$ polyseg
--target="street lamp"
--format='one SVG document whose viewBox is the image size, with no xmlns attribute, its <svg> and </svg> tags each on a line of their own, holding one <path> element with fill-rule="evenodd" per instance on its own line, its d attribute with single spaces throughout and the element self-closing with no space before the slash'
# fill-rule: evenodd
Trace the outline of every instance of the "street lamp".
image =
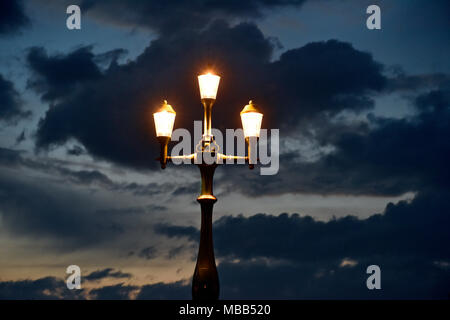
<svg viewBox="0 0 450 320">
<path fill-rule="evenodd" d="M 157 138 L 159 140 L 161 148 L 160 154 L 162 155 L 160 158 L 161 166 L 164 170 L 167 160 L 167 149 L 169 141 L 170 141 L 176 114 L 171 105 L 170 106 L 165 99 L 163 104 L 158 111 L 153 114 L 154 119 Z"/>
<path fill-rule="evenodd" d="M 168 162 L 175 159 L 189 160 L 198 165 L 201 175 L 201 191 L 197 199 L 201 206 L 201 219 L 200 240 L 197 261 L 192 282 L 192 296 L 194 300 L 217 300 L 219 296 L 219 282 L 214 253 L 212 233 L 212 218 L 213 206 L 217 199 L 213 194 L 213 177 L 216 167 L 224 161 L 235 163 L 238 159 L 249 164 L 249 168 L 253 169 L 255 157 L 251 142 L 259 137 L 262 119 L 263 115 L 251 101 L 243 109 L 240 113 L 245 137 L 248 147 L 248 156 L 237 156 L 220 154 L 211 131 L 211 122 L 212 108 L 215 101 L 220 80 L 219 76 L 209 73 L 198 76 L 198 80 L 201 100 L 204 108 L 203 135 L 193 154 L 178 156 L 168 156 L 167 150 L 171 137 L 176 114 L 173 108 L 165 100 L 160 109 L 153 114 L 157 137 L 161 145 L 159 161 L 163 170 Z M 205 159 L 213 159 L 213 161 L 205 161 Z"/>
</svg>

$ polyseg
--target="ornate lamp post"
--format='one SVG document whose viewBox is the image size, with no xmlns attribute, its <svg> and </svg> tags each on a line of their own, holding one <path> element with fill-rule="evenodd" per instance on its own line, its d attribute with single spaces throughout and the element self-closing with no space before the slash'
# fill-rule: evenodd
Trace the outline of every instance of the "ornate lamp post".
<svg viewBox="0 0 450 320">
<path fill-rule="evenodd" d="M 200 241 L 198 255 L 192 283 L 192 296 L 194 300 L 217 300 L 219 296 L 219 280 L 215 262 L 212 233 L 212 217 L 213 207 L 217 199 L 213 194 L 213 177 L 216 167 L 225 160 L 234 162 L 238 160 L 244 161 L 252 170 L 256 159 L 256 152 L 252 146 L 259 136 L 263 115 L 250 100 L 240 113 L 245 137 L 248 148 L 247 156 L 226 155 L 218 152 L 218 147 L 211 132 L 211 120 L 212 108 L 215 101 L 220 80 L 219 76 L 208 73 L 198 76 L 201 100 L 204 108 L 203 135 L 193 154 L 172 157 L 168 155 L 168 145 L 170 141 L 176 114 L 173 108 L 165 101 L 161 108 L 153 114 L 157 137 L 161 146 L 159 160 L 163 170 L 166 166 L 167 162 L 176 159 L 187 160 L 198 165 L 201 175 L 201 192 L 197 199 L 201 206 L 201 220 Z"/>
</svg>

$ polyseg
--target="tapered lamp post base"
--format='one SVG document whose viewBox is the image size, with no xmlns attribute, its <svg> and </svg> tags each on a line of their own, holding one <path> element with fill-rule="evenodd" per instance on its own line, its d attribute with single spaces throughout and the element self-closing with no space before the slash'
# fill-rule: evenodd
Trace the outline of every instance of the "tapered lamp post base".
<svg viewBox="0 0 450 320">
<path fill-rule="evenodd" d="M 192 288 L 192 294 L 193 300 L 208 301 L 219 299 L 219 279 L 215 261 L 212 230 L 212 216 L 214 203 L 218 200 L 212 193 L 212 188 L 213 174 L 217 165 L 199 165 L 202 178 L 202 191 L 197 200 L 201 206 L 201 224 L 199 249 L 196 266 L 193 277 Z"/>
</svg>

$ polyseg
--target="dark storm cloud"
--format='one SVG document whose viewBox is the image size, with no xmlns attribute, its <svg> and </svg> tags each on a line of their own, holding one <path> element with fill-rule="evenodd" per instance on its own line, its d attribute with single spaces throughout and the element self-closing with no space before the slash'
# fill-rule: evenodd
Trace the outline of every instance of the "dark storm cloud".
<svg viewBox="0 0 450 320">
<path fill-rule="evenodd" d="M 172 193 L 173 197 L 174 196 L 189 194 L 194 194 L 200 190 L 200 182 L 196 182 L 183 186 L 181 186 L 175 189 Z"/>
<path fill-rule="evenodd" d="M 356 266 L 341 267 L 338 263 L 315 263 L 283 264 L 279 265 L 264 261 L 244 261 L 237 263 L 223 262 L 218 267 L 220 276 L 221 298 L 226 299 L 363 299 L 448 299 L 450 283 L 450 271 L 439 267 L 434 264 L 418 259 L 404 257 L 397 259 L 378 257 L 371 258 L 360 260 Z M 369 276 L 366 272 L 366 267 L 375 263 L 381 267 L 381 290 L 367 290 L 366 281 Z"/>
<path fill-rule="evenodd" d="M 118 206 L 91 195 L 96 191 L 108 191 L 114 194 L 126 193 L 138 196 L 149 194 L 151 188 L 153 196 L 167 189 L 171 190 L 175 189 L 173 185 L 165 184 L 160 186 L 155 184 L 140 185 L 135 183 L 121 182 L 114 182 L 104 174 L 96 170 L 74 170 L 64 167 L 61 163 L 39 159 L 32 159 L 25 157 L 23 152 L 8 149 L 0 148 L 0 215 L 4 231 L 17 237 L 37 238 L 44 240 L 59 240 L 52 243 L 56 249 L 63 249 L 67 247 L 78 248 L 88 245 L 99 244 L 112 240 L 128 231 L 127 224 L 134 228 L 138 222 L 142 227 L 141 218 L 168 209 L 164 206 L 151 203 L 138 206 Z"/>
<path fill-rule="evenodd" d="M 20 152 L 8 149 L 0 148 L 0 209 L 3 225 L 6 231 L 23 236 L 45 238 L 59 238 L 55 245 L 69 244 L 76 247 L 94 243 L 98 243 L 123 233 L 123 224 L 118 222 L 119 216 L 110 216 L 108 220 L 102 219 L 106 214 L 102 215 L 96 214 L 96 209 L 91 202 L 91 198 L 74 191 L 70 184 L 81 184 L 87 186 L 93 184 L 102 186 L 112 183 L 107 177 L 97 171 L 76 171 L 50 164 L 24 158 Z M 26 168 L 49 174 L 55 179 L 59 178 L 64 182 L 71 183 L 57 183 L 53 180 L 45 177 L 29 178 L 25 175 L 16 175 L 7 169 L 19 169 Z"/>
<path fill-rule="evenodd" d="M 435 263 L 429 263 L 412 258 L 389 259 L 391 258 L 374 257 L 370 259 L 360 260 L 356 265 L 344 266 L 331 262 L 323 263 L 275 264 L 262 260 L 242 261 L 238 263 L 223 262 L 218 266 L 220 278 L 221 294 L 220 299 L 434 299 L 444 299 L 448 297 L 450 282 L 450 273 L 448 268 L 442 267 Z M 67 290 L 64 281 L 50 277 L 35 280 L 0 282 L 0 299 L 83 299 L 87 296 L 92 299 L 130 299 L 130 293 L 137 293 L 136 299 L 187 299 L 191 299 L 191 286 L 190 281 L 180 281 L 169 283 L 159 283 L 146 285 L 139 287 L 120 284 L 93 289 L 87 293 L 82 290 Z M 374 263 L 379 264 L 382 272 L 382 290 L 368 290 L 366 286 L 367 275 L 366 267 Z"/>
<path fill-rule="evenodd" d="M 83 46 L 66 55 L 64 54 L 57 54 L 50 57 L 43 47 L 33 47 L 28 50 L 27 57 L 27 62 L 29 67 L 33 72 L 32 78 L 28 81 L 27 86 L 42 94 L 42 100 L 53 102 L 73 94 L 81 87 L 87 86 L 94 81 L 102 77 L 102 71 L 103 67 L 114 68 L 117 64 L 117 60 L 128 52 L 124 49 L 117 49 L 98 54 L 92 54 L 93 46 Z"/>
<path fill-rule="evenodd" d="M 79 156 L 85 153 L 85 151 L 81 146 L 77 145 L 76 145 L 69 149 L 67 149 L 67 154 L 70 155 L 75 156 Z"/>
<path fill-rule="evenodd" d="M 394 92 L 411 91 L 416 92 L 420 90 L 427 89 L 435 89 L 445 87 L 450 88 L 450 77 L 448 74 L 440 73 L 434 73 L 414 75 L 407 75 L 402 69 L 395 71 L 393 77 L 389 79 L 385 90 Z"/>
<path fill-rule="evenodd" d="M 114 183 L 108 176 L 97 170 L 72 170 L 54 162 L 43 160 L 26 158 L 21 151 L 10 149 L 0 147 L 0 165 L 13 168 L 27 168 L 43 172 L 49 174 L 57 174 L 57 176 L 66 180 L 65 182 L 69 182 L 74 184 L 91 185 L 97 185 L 109 189 L 119 189 L 124 188 L 124 185 Z"/>
<path fill-rule="evenodd" d="M 95 55 L 93 61 L 98 64 L 102 66 L 108 67 L 109 66 L 113 66 L 117 65 L 119 59 L 123 58 L 128 52 L 127 50 L 121 48 L 119 49 L 115 49 L 102 53 Z"/>
<path fill-rule="evenodd" d="M 117 208 L 110 208 L 106 209 L 96 210 L 96 212 L 101 213 L 106 213 L 112 215 L 123 215 L 127 216 L 132 215 L 138 215 L 148 213 L 155 211 L 163 211 L 167 210 L 167 207 L 158 205 L 150 204 L 149 205 L 141 206 L 136 206 Z"/>
<path fill-rule="evenodd" d="M 382 74 L 383 66 L 373 60 L 372 56 L 368 53 L 356 50 L 348 43 L 331 40 L 326 42 L 310 43 L 301 48 L 289 50 L 281 55 L 280 59 L 272 64 L 270 73 L 278 87 L 275 91 L 278 102 L 287 103 L 289 107 L 277 108 L 277 113 L 283 113 L 283 121 L 290 120 L 295 123 L 302 114 L 311 115 L 324 111 L 334 114 L 345 109 L 356 111 L 371 108 L 374 102 L 365 94 L 370 90 L 380 91 L 385 87 L 386 79 Z M 276 105 L 275 99 L 271 105 Z M 296 111 L 296 107 L 302 110 Z"/>
<path fill-rule="evenodd" d="M 141 168 L 156 167 L 155 157 L 158 147 L 154 134 L 151 114 L 164 98 L 168 99 L 178 113 L 176 127 L 192 128 L 192 121 L 202 118 L 195 76 L 209 67 L 221 74 L 222 80 L 214 116 L 214 126 L 220 129 L 240 127 L 239 112 L 249 99 L 255 99 L 266 113 L 264 126 L 290 128 L 324 114 L 335 114 L 343 110 L 357 112 L 372 107 L 371 93 L 381 90 L 385 83 L 381 65 L 373 60 L 370 54 L 356 50 L 350 44 L 337 41 L 311 43 L 283 54 L 279 61 L 271 62 L 273 44 L 254 24 L 244 23 L 231 27 L 224 22 L 216 22 L 204 31 L 184 31 L 172 36 L 158 38 L 134 61 L 108 68 L 99 76 L 94 62 L 95 56 L 88 53 L 88 48 L 83 49 L 84 64 L 79 64 L 78 68 L 86 68 L 86 73 L 95 77 L 96 81 L 90 81 L 89 77 L 82 83 L 77 76 L 68 83 L 78 83 L 77 89 L 65 97 L 67 90 L 61 90 L 61 85 L 52 85 L 53 72 L 57 75 L 63 70 L 68 70 L 79 53 L 70 53 L 65 56 L 48 56 L 39 49 L 37 55 L 47 62 L 43 65 L 58 65 L 58 71 L 51 68 L 44 70 L 35 68 L 33 63 L 28 63 L 42 81 L 36 89 L 46 88 L 42 93 L 44 99 L 58 95 L 62 99 L 51 107 L 40 121 L 37 133 L 36 145 L 39 151 L 63 144 L 71 138 L 78 140 L 91 155 L 125 165 Z M 27 60 L 36 60 L 36 54 L 31 51 Z M 276 112 L 267 112 L 276 107 Z"/>
<path fill-rule="evenodd" d="M 61 175 L 67 177 L 70 182 L 79 184 L 90 185 L 96 184 L 104 186 L 110 186 L 114 183 L 104 174 L 96 170 L 87 171 L 85 170 L 76 171 L 60 167 L 58 170 Z"/>
<path fill-rule="evenodd" d="M 107 278 L 114 278 L 118 279 L 125 278 L 131 278 L 133 274 L 121 272 L 120 270 L 116 271 L 115 272 L 113 268 L 105 268 L 105 269 L 94 271 L 87 275 L 87 276 L 83 277 L 83 279 L 91 281 L 96 281 L 101 280 Z"/>
<path fill-rule="evenodd" d="M 182 245 L 181 246 L 177 246 L 169 250 L 167 256 L 168 259 L 172 259 L 179 256 L 180 255 L 185 251 L 186 251 L 186 248 L 193 249 L 194 246 L 190 246 Z M 196 257 L 195 258 L 196 260 Z"/>
<path fill-rule="evenodd" d="M 165 224 L 158 224 L 154 227 L 154 231 L 157 233 L 165 235 L 171 238 L 172 237 L 186 237 L 190 240 L 197 241 L 199 238 L 199 231 L 195 227 L 173 226 L 175 225 Z"/>
<path fill-rule="evenodd" d="M 222 181 L 229 190 L 239 189 L 248 195 L 257 196 L 290 192 L 331 194 L 398 195 L 426 187 L 446 185 L 448 175 L 440 174 L 448 157 L 448 107 L 428 109 L 422 105 L 437 103 L 446 106 L 449 77 L 445 74 L 408 75 L 401 69 L 388 71 L 368 53 L 354 49 L 351 44 L 334 40 L 312 43 L 283 53 L 277 61 L 271 61 L 273 44 L 254 24 L 244 23 L 231 27 L 224 22 L 217 22 L 202 31 L 181 31 L 175 35 L 158 38 L 134 61 L 100 70 L 89 47 L 82 48 L 86 70 L 96 70 L 101 73 L 96 80 L 75 80 L 78 88 L 53 105 L 39 123 L 36 142 L 36 150 L 45 150 L 61 145 L 74 138 L 93 156 L 136 168 L 154 168 L 158 165 L 154 160 L 159 149 L 155 138 L 151 114 L 164 98 L 168 99 L 178 113 L 175 126 L 192 129 L 192 121 L 202 118 L 195 75 L 210 67 L 222 76 L 213 122 L 213 126 L 221 130 L 240 127 L 238 112 L 251 97 L 259 104 L 265 115 L 262 127 L 281 129 L 282 136 L 297 135 L 307 137 L 320 146 L 331 146 L 335 150 L 312 162 L 300 161 L 302 155 L 296 150 L 281 155 L 280 172 L 275 176 L 259 176 L 256 180 L 253 172 L 244 172 L 244 177 L 230 174 Z M 401 119 L 386 119 L 369 116 L 365 124 L 341 123 L 335 119 L 341 112 L 356 113 L 373 108 L 373 95 L 407 91 L 409 95 L 421 93 L 414 104 L 419 114 Z M 33 69 L 45 88 L 44 97 L 59 89 L 51 84 L 52 70 Z M 64 61 L 63 69 L 69 69 L 76 54 L 44 56 L 48 64 Z M 429 90 L 435 90 L 433 94 L 442 96 L 438 102 L 428 100 L 420 102 Z M 152 194 L 155 189 L 142 190 L 142 186 L 136 186 L 136 193 Z M 174 191 L 173 195 L 191 191 L 187 186 Z"/>
<path fill-rule="evenodd" d="M 238 216 L 225 216 L 214 222 L 214 238 L 218 257 L 233 257 L 243 259 L 249 259 L 261 257 L 302 262 L 328 260 L 337 261 L 346 257 L 357 259 L 378 256 L 414 256 L 431 261 L 438 260 L 448 260 L 450 256 L 450 237 L 447 228 L 450 223 L 450 209 L 449 192 L 434 191 L 417 195 L 411 202 L 402 201 L 397 204 L 389 204 L 386 208 L 384 214 L 376 214 L 364 220 L 351 216 L 335 219 L 325 222 L 317 221 L 308 216 L 282 214 L 278 216 L 259 214 L 250 217 Z M 154 231 L 172 237 L 186 237 L 192 241 L 198 241 L 198 229 L 191 227 L 161 225 Z"/>
<path fill-rule="evenodd" d="M 20 144 L 21 143 L 26 140 L 25 128 L 16 138 L 15 144 L 16 146 Z"/>
<path fill-rule="evenodd" d="M 138 299 L 155 300 L 175 299 L 179 300 L 183 299 L 191 299 L 191 289 L 190 284 L 188 284 L 184 281 L 179 281 L 171 283 L 159 283 L 147 285 L 142 286 L 140 291 L 136 298 Z"/>
<path fill-rule="evenodd" d="M 434 90 L 427 93 L 422 94 L 417 97 L 415 102 L 415 106 L 421 113 L 420 117 L 428 119 L 431 116 L 430 122 L 436 117 L 440 116 L 444 117 L 443 122 L 444 126 L 446 124 L 445 120 L 448 120 L 449 116 L 448 114 L 450 110 L 450 81 L 446 89 L 438 90 Z"/>
<path fill-rule="evenodd" d="M 253 172 L 241 172 L 238 184 L 234 174 L 225 174 L 222 183 L 229 179 L 229 188 L 238 189 L 247 195 L 256 196 L 293 192 L 304 193 L 397 196 L 409 191 L 418 191 L 433 188 L 450 189 L 450 172 L 447 167 L 450 160 L 450 91 L 445 88 L 424 92 L 415 98 L 412 105 L 416 111 L 414 115 L 399 119 L 368 116 L 367 123 L 346 125 L 325 123 L 316 127 L 314 138 L 321 145 L 331 145 L 335 149 L 312 163 L 301 160 L 301 154 L 297 151 L 281 154 L 280 159 L 280 170 L 276 176 L 255 176 Z M 223 169 L 235 171 L 240 168 L 227 168 Z"/>
<path fill-rule="evenodd" d="M 29 18 L 25 14 L 23 6 L 23 1 L 19 0 L 2 0 L 0 3 L 0 36 L 5 35 L 17 33 L 21 29 L 26 26 L 30 24 Z"/>
<path fill-rule="evenodd" d="M 143 249 L 139 251 L 138 256 L 147 260 L 149 260 L 154 259 L 157 255 L 157 251 L 156 247 L 152 246 L 148 246 L 150 247 L 143 248 Z"/>
<path fill-rule="evenodd" d="M 4 78 L 4 76 L 0 73 L 0 121 L 8 123 L 15 123 L 20 119 L 29 117 L 32 113 L 29 111 L 22 111 L 22 102 L 20 98 L 19 94 L 14 87 L 14 84 L 10 81 Z"/>
<path fill-rule="evenodd" d="M 125 300 L 130 299 L 130 294 L 135 291 L 139 288 L 138 286 L 126 285 L 122 283 L 114 285 L 101 287 L 101 288 L 91 290 L 89 293 L 91 298 L 102 300 Z"/>
<path fill-rule="evenodd" d="M 174 183 L 168 183 L 160 184 L 154 183 L 142 184 L 134 182 L 117 182 L 113 181 L 105 174 L 97 170 L 74 170 L 66 168 L 62 166 L 54 166 L 46 164 L 38 164 L 37 168 L 50 173 L 53 172 L 58 174 L 60 178 L 70 183 L 88 186 L 98 186 L 106 190 L 113 191 L 120 193 L 127 193 L 142 197 L 154 196 L 160 194 L 164 194 L 167 190 L 171 190 L 175 188 Z M 166 206 L 153 205 L 149 205 L 145 208 L 141 208 L 141 212 L 158 210 L 159 211 L 166 210 Z M 176 191 L 180 188 L 188 188 L 183 186 L 175 189 Z M 121 212 L 126 214 L 126 209 Z"/>
<path fill-rule="evenodd" d="M 27 61 L 31 70 L 33 70 L 35 77 L 28 81 L 28 87 L 43 93 L 42 98 L 44 100 L 51 101 L 72 94 L 80 84 L 85 83 L 97 79 L 101 77 L 101 72 L 99 67 L 93 60 L 95 56 L 91 51 L 93 47 L 82 47 L 66 55 L 56 55 L 49 58 L 44 48 L 40 47 L 34 47 L 30 49 L 27 55 Z"/>
<path fill-rule="evenodd" d="M 307 0 L 289 0 L 285 1 L 275 0 L 271 1 L 257 0 L 248 0 L 246 1 L 234 0 L 223 1 L 219 0 L 209 0 L 191 1 L 187 0 L 177 1 L 170 1 L 154 0 L 146 1 L 134 0 L 130 1 L 104 0 L 85 0 L 80 2 L 80 7 L 91 15 L 107 20 L 112 23 L 149 27 L 163 33 L 172 33 L 184 29 L 200 29 L 204 27 L 213 20 L 219 18 L 227 18 L 232 20 L 238 18 L 253 18 L 262 16 L 267 11 L 283 7 L 299 7 Z"/>
<path fill-rule="evenodd" d="M 0 171 L 0 208 L 3 226 L 7 232 L 22 236 L 43 239 L 59 239 L 53 244 L 57 247 L 61 245 L 69 245 L 75 248 L 112 239 L 124 232 L 124 224 L 116 219 L 104 219 L 99 215 L 95 215 L 95 210 L 89 202 L 90 198 L 74 193 L 72 189 L 57 187 L 48 182 L 43 189 L 42 184 L 43 180 L 37 181 L 29 181 L 25 178 L 21 179 Z"/>
<path fill-rule="evenodd" d="M 154 183 L 142 184 L 134 182 L 116 182 L 112 180 L 104 173 L 98 170 L 74 170 L 67 167 L 70 163 L 50 161 L 41 159 L 26 158 L 21 151 L 0 147 L 0 165 L 12 168 L 20 168 L 36 170 L 46 174 L 49 174 L 60 179 L 62 183 L 67 183 L 89 187 L 100 187 L 106 190 L 132 194 L 136 196 L 140 196 L 144 197 L 162 194 L 172 191 L 177 194 L 183 194 L 193 189 L 190 183 L 185 186 L 179 184 L 167 183 L 160 184 Z M 130 212 L 130 208 L 120 209 L 112 209 L 110 213 L 131 213 L 131 211 L 137 212 L 136 209 L 140 212 L 159 211 L 167 210 L 165 206 L 151 204 L 145 207 L 133 208 Z M 99 210 L 99 212 L 104 212 L 104 210 Z"/>
<path fill-rule="evenodd" d="M 321 299 L 369 299 L 448 298 L 450 284 L 450 271 L 447 264 L 450 258 L 450 236 L 447 229 L 450 222 L 450 209 L 449 192 L 435 191 L 421 194 L 410 202 L 404 201 L 387 206 L 383 215 L 378 214 L 362 220 L 349 216 L 324 222 L 316 221 L 309 216 L 287 215 L 273 216 L 262 214 L 247 217 L 239 216 L 235 217 L 225 216 L 215 222 L 213 231 L 216 255 L 221 262 L 218 266 L 223 299 L 294 299 L 298 298 Z M 373 264 L 380 265 L 382 273 L 382 290 L 367 290 L 365 283 L 367 278 L 366 267 Z M 190 236 L 195 232 L 186 232 L 186 228 L 166 228 L 158 231 L 171 236 L 185 236 L 194 241 L 198 239 Z M 164 286 L 163 291 L 171 288 Z"/>
<path fill-rule="evenodd" d="M 0 282 L 0 299 L 37 299 L 41 300 L 54 299 L 83 299 L 84 290 L 68 290 L 64 280 L 53 277 L 47 277 L 34 280 L 5 281 Z"/>
<path fill-rule="evenodd" d="M 141 286 L 127 285 L 122 283 L 100 287 L 86 291 L 85 289 L 77 290 L 68 290 L 64 280 L 53 277 L 45 277 L 36 280 L 0 281 L 0 299 L 37 299 L 41 300 L 56 299 L 84 299 L 115 300 L 123 300 L 130 299 L 133 292 L 137 293 L 137 299 L 191 299 L 190 286 L 182 281 L 171 283 L 159 283 Z"/>
<path fill-rule="evenodd" d="M 235 217 L 227 216 L 220 219 L 213 225 L 221 288 L 221 298 L 226 299 L 406 299 L 448 299 L 450 284 L 450 271 L 448 264 L 450 257 L 450 237 L 448 233 L 450 202 L 448 192 L 432 192 L 422 194 L 410 202 L 405 201 L 388 205 L 383 215 L 378 215 L 362 220 L 350 216 L 325 222 L 316 221 L 309 217 L 290 215 L 271 216 L 262 214 L 247 217 L 239 216 Z M 137 293 L 137 299 L 190 299 L 191 281 L 178 281 L 171 283 L 160 283 L 145 285 L 141 287 L 120 284 L 93 289 L 87 294 L 90 298 L 105 299 L 129 299 L 132 293 Z M 0 282 L 0 296 L 5 298 L 40 297 L 46 288 L 46 297 L 74 298 L 62 290 L 55 292 L 55 281 L 44 278 L 34 281 Z M 366 286 L 367 277 L 366 268 L 371 264 L 380 265 L 382 290 L 368 290 Z M 166 228 L 159 231 L 170 236 L 190 236 L 199 232 L 194 228 Z M 96 279 L 113 274 L 110 268 L 92 273 Z M 24 285 L 39 289 L 20 290 Z M 117 278 L 123 278 L 122 272 Z"/>
</svg>

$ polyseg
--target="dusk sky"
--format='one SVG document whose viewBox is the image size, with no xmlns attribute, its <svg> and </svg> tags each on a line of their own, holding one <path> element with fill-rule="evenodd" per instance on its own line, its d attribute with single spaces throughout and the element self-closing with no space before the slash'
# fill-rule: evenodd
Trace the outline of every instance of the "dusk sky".
<svg viewBox="0 0 450 320">
<path fill-rule="evenodd" d="M 215 172 L 214 243 L 222 299 L 448 299 L 450 291 L 450 10 L 449 1 L 401 0 L 379 1 L 354 0 L 144 1 L 94 0 L 74 1 L 31 0 L 0 2 L 0 299 L 190 299 L 192 275 L 198 250 L 200 207 L 195 200 L 200 191 L 200 174 L 194 165 L 158 167 L 159 144 L 156 140 L 152 114 L 166 98 L 177 112 L 175 127 L 193 131 L 195 120 L 202 120 L 203 114 L 196 76 L 210 69 L 221 76 L 212 122 L 214 129 L 241 128 L 239 113 L 251 98 L 264 112 L 263 129 L 279 129 L 280 167 L 277 175 L 260 175 L 260 166 L 251 171 L 245 166 L 220 166 Z M 66 286 L 66 267 L 78 264 L 82 273 L 82 290 L 69 290 Z M 367 290 L 367 266 L 380 265 L 382 290 Z M 68 30 L 66 7 L 75 4 L 81 8 L 81 30 Z M 374 4 L 381 8 L 381 30 L 368 30 L 366 7 Z"/>
</svg>

